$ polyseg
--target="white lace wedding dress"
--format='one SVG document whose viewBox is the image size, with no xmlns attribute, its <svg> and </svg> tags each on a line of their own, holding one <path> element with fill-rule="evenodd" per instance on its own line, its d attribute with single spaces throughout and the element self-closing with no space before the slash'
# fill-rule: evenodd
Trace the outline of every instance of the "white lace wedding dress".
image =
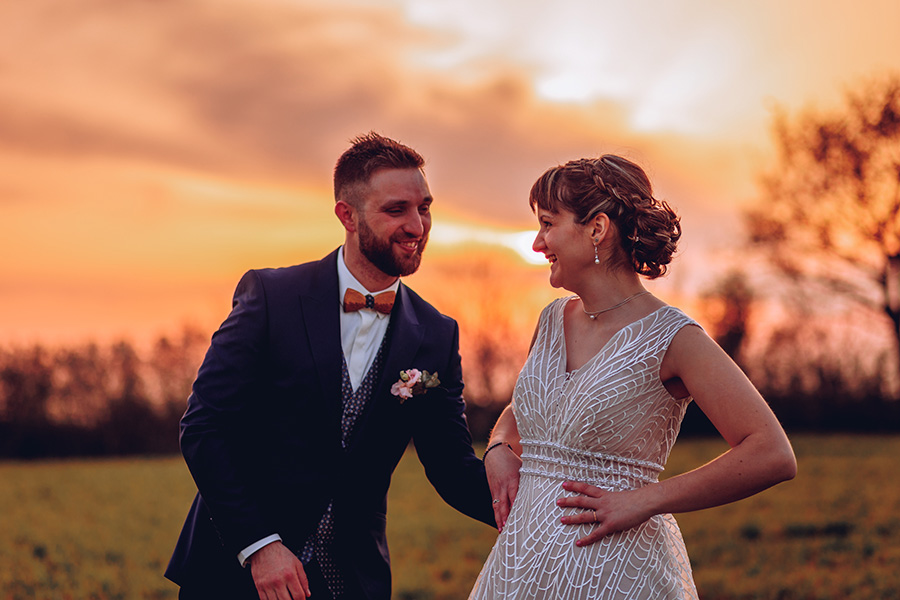
<svg viewBox="0 0 900 600">
<path fill-rule="evenodd" d="M 561 525 L 560 518 L 583 509 L 559 508 L 555 500 L 567 494 L 560 485 L 565 481 L 583 481 L 607 490 L 632 489 L 656 482 L 679 431 L 689 398 L 676 400 L 667 392 L 658 375 L 662 359 L 674 335 L 684 326 L 696 323 L 678 309 L 666 306 L 618 331 L 596 355 L 579 369 L 567 373 L 562 311 L 571 297 L 552 302 L 540 316 L 538 336 L 516 384 L 513 407 L 523 448 L 520 488 L 506 524 L 477 579 L 469 600 L 504 599 L 679 600 L 697 598 L 688 557 L 678 526 L 671 515 L 658 515 L 636 528 L 608 536 L 591 545 L 577 548 L 575 541 L 591 532 L 593 525 Z"/>
</svg>

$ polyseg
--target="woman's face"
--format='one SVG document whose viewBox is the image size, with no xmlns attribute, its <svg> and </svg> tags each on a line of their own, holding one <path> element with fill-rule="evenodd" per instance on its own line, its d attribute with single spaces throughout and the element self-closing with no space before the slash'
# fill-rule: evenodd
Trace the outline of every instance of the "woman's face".
<svg viewBox="0 0 900 600">
<path fill-rule="evenodd" d="M 551 265 L 550 284 L 555 288 L 563 288 L 574 292 L 580 280 L 585 276 L 589 267 L 594 266 L 594 249 L 588 226 L 575 223 L 575 214 L 564 209 L 557 212 L 553 212 L 538 208 L 537 215 L 540 228 L 533 244 L 533 250 L 544 254 Z"/>
</svg>

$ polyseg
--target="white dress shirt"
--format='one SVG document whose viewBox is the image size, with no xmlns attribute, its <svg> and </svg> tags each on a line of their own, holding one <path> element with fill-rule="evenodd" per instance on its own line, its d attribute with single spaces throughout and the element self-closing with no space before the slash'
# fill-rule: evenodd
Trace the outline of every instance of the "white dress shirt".
<svg viewBox="0 0 900 600">
<path fill-rule="evenodd" d="M 369 294 L 374 295 L 387 291 L 397 292 L 399 288 L 399 279 L 386 289 L 375 292 L 367 290 L 350 272 L 345 263 L 343 246 L 339 251 L 337 263 L 339 291 L 337 301 L 341 307 L 340 312 L 341 342 L 344 357 L 346 361 L 352 387 L 355 392 L 372 364 L 380 347 L 390 321 L 390 316 L 370 309 L 364 309 L 347 313 L 343 312 L 343 298 L 347 288 L 352 288 L 364 295 Z M 247 547 L 239 553 L 238 560 L 243 567 L 251 555 L 266 545 L 282 539 L 279 534 L 272 534 Z"/>
<path fill-rule="evenodd" d="M 342 350 L 347 364 L 353 391 L 357 389 L 374 361 L 388 327 L 390 316 L 373 310 L 367 309 L 346 313 L 341 309 L 340 313 Z M 349 287 L 364 295 L 369 294 L 374 296 L 385 291 L 398 291 L 400 282 L 398 278 L 389 288 L 373 292 L 366 289 L 350 272 L 345 263 L 342 246 L 337 262 L 339 290 L 339 301 L 342 305 L 344 294 Z"/>
</svg>

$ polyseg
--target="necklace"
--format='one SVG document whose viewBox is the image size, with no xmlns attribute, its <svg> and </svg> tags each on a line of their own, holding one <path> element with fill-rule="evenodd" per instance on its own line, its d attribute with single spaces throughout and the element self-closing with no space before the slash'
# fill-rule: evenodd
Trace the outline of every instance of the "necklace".
<svg viewBox="0 0 900 600">
<path fill-rule="evenodd" d="M 597 316 L 601 314 L 618 308 L 626 304 L 632 300 L 642 295 L 650 293 L 648 290 L 644 290 L 628 297 L 613 306 L 598 311 L 590 312 L 586 311 L 582 305 L 583 312 L 592 320 L 596 320 Z"/>
</svg>

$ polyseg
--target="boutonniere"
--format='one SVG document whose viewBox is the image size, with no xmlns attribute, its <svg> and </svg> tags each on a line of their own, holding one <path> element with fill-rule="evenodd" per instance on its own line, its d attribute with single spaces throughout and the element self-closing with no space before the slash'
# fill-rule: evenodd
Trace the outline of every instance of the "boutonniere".
<svg viewBox="0 0 900 600">
<path fill-rule="evenodd" d="M 429 389 L 439 386 L 441 383 L 436 372 L 432 374 L 427 371 L 420 371 L 417 369 L 410 369 L 400 372 L 400 379 L 392 385 L 391 390 L 392 394 L 399 397 L 401 405 L 406 399 L 416 395 L 424 394 Z"/>
</svg>

